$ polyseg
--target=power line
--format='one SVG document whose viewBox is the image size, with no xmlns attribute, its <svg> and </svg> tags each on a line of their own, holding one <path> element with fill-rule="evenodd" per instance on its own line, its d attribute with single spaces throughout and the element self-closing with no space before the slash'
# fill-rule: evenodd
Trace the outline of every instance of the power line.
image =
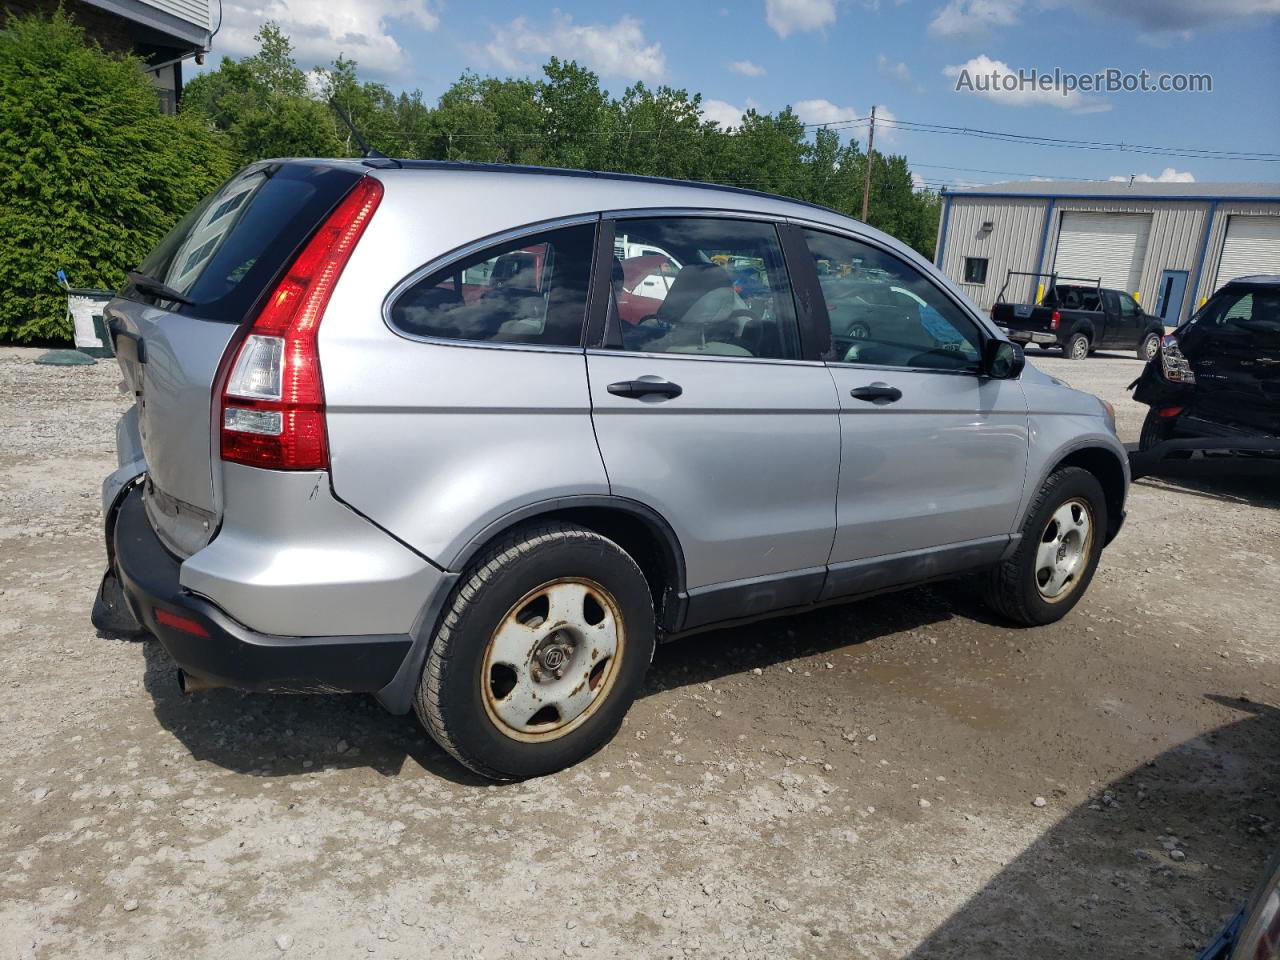
<svg viewBox="0 0 1280 960">
<path fill-rule="evenodd" d="M 878 117 L 876 122 L 909 132 L 971 137 L 1049 147 L 1112 152 L 1127 152 L 1187 159 L 1217 159 L 1274 162 L 1280 161 L 1280 153 L 1259 151 L 1217 150 L 1205 148 L 1126 143 L 1122 141 L 1101 141 L 1052 137 L 934 123 L 897 118 Z M 848 120 L 805 125 L 834 129 L 847 129 L 864 124 L 869 118 L 853 118 Z"/>
<path fill-rule="evenodd" d="M 928 123 L 897 119 L 881 118 L 881 122 L 907 131 L 971 137 L 1040 146 L 1110 152 L 1128 152 L 1188 159 L 1221 159 L 1272 162 L 1280 162 L 1280 154 L 1256 151 L 1233 151 L 1188 147 L 1175 147 L 1107 141 L 1075 140 Z"/>
</svg>

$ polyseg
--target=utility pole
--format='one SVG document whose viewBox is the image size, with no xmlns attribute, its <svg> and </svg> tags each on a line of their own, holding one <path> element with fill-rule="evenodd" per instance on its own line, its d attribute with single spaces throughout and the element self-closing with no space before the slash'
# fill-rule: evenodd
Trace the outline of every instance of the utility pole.
<svg viewBox="0 0 1280 960">
<path fill-rule="evenodd" d="M 868 145 L 866 160 L 863 197 L 861 215 L 861 220 L 867 223 L 874 141 L 876 108 L 873 104 L 871 109 Z"/>
</svg>

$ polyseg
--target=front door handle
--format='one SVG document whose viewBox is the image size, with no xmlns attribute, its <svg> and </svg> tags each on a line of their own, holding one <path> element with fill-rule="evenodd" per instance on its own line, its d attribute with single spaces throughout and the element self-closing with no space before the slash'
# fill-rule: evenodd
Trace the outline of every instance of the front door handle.
<svg viewBox="0 0 1280 960">
<path fill-rule="evenodd" d="M 854 388 L 850 392 L 851 397 L 880 405 L 896 402 L 901 399 L 903 393 L 900 389 L 890 386 L 882 382 L 873 382 L 872 384 Z"/>
<path fill-rule="evenodd" d="M 642 399 L 649 396 L 657 396 L 667 398 L 675 398 L 680 396 L 683 391 L 679 385 L 658 377 L 642 377 L 636 380 L 620 381 L 608 385 L 607 390 L 610 394 L 617 396 L 636 399 Z"/>
</svg>

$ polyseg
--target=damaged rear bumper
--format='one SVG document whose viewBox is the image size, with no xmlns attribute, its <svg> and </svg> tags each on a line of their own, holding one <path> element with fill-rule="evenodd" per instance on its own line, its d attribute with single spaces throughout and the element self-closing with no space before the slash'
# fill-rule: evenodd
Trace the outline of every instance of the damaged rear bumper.
<svg viewBox="0 0 1280 960">
<path fill-rule="evenodd" d="M 140 485 L 129 488 L 116 508 L 111 529 L 112 562 L 99 597 L 112 592 L 107 580 L 114 577 L 129 613 L 139 627 L 157 638 L 181 670 L 209 685 L 223 685 L 251 691 L 339 691 L 378 692 L 394 679 L 414 642 L 408 634 L 294 637 L 262 634 L 240 624 L 211 602 L 184 590 L 179 583 L 181 562 L 162 545 L 146 516 Z"/>
</svg>

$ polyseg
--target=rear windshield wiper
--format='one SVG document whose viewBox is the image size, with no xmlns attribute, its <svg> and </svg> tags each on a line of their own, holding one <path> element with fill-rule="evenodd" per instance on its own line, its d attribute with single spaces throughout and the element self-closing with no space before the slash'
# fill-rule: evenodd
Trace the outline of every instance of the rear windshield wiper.
<svg viewBox="0 0 1280 960">
<path fill-rule="evenodd" d="M 186 305 L 194 305 L 195 301 L 188 298 L 162 281 L 147 274 L 136 272 L 130 272 L 126 275 L 131 285 L 139 290 L 156 296 L 164 300 L 171 301 Z"/>
</svg>

